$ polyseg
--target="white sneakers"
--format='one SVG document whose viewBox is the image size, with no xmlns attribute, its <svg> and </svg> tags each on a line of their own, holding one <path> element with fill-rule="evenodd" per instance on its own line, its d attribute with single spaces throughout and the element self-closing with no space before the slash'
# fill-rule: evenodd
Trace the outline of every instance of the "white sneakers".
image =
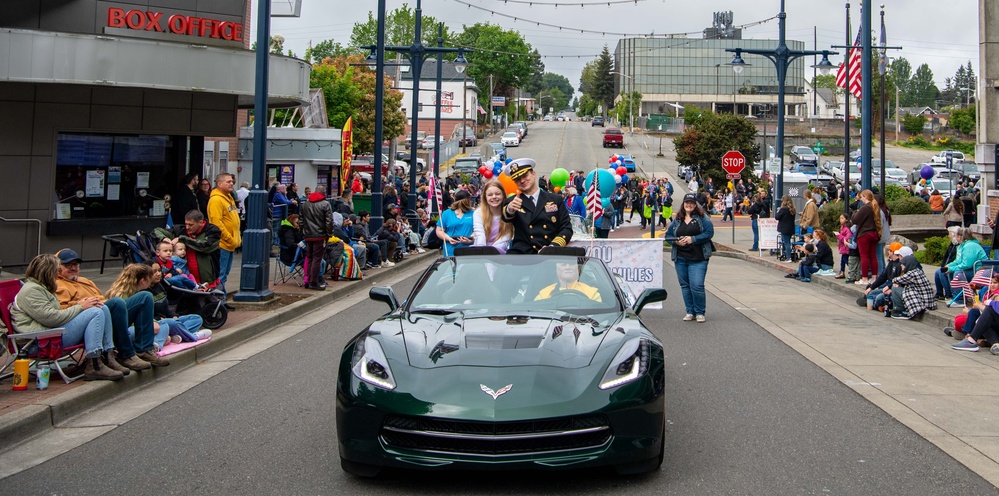
<svg viewBox="0 0 999 496">
<path fill-rule="evenodd" d="M 685 321 L 693 321 L 695 317 L 693 314 L 686 314 L 683 318 L 682 320 Z"/>
<path fill-rule="evenodd" d="M 386 260 L 380 264 L 384 267 L 392 267 L 396 265 L 395 263 Z"/>
</svg>

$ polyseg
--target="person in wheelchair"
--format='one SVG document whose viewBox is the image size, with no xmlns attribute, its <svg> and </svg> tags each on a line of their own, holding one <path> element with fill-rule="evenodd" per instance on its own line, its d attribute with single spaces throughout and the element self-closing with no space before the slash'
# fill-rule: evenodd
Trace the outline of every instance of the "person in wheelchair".
<svg viewBox="0 0 999 496">
<path fill-rule="evenodd" d="M 591 300 L 598 302 L 602 302 L 599 291 L 595 288 L 579 281 L 580 269 L 578 265 L 574 263 L 556 263 L 556 274 L 558 282 L 542 288 L 535 298 L 535 301 L 547 299 L 557 295 L 563 292 L 577 292 L 582 294 Z"/>
</svg>

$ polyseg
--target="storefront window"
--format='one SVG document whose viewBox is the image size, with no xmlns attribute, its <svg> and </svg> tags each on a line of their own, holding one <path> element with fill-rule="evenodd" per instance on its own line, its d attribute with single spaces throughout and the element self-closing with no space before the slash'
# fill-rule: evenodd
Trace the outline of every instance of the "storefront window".
<svg viewBox="0 0 999 496">
<path fill-rule="evenodd" d="M 57 146 L 55 192 L 56 198 L 55 219 L 124 217 L 133 216 L 166 216 L 168 192 L 172 190 L 177 177 L 177 137 L 153 135 L 123 135 L 59 133 Z"/>
</svg>

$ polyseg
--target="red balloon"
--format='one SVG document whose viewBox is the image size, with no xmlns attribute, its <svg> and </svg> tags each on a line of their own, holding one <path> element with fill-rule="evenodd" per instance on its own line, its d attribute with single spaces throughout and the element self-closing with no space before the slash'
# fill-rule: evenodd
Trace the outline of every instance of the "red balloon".
<svg viewBox="0 0 999 496">
<path fill-rule="evenodd" d="M 616 161 L 614 157 L 612 155 L 609 159 L 608 163 L 614 163 Z"/>
<path fill-rule="evenodd" d="M 488 169 L 483 172 L 483 176 L 488 179 L 492 178 L 493 176 L 493 171 Z"/>
<path fill-rule="evenodd" d="M 487 169 L 488 168 L 484 165 L 483 165 L 481 166 L 480 166 L 478 170 L 479 170 L 480 174 L 484 174 Z"/>
<path fill-rule="evenodd" d="M 627 169 L 623 166 L 621 166 L 617 168 L 616 171 L 618 175 L 623 175 L 627 173 Z"/>
</svg>

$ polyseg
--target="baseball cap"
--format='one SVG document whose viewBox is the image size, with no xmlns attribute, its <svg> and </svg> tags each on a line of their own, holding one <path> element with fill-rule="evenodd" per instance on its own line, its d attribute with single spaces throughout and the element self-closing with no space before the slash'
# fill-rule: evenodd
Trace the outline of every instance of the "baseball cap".
<svg viewBox="0 0 999 496">
<path fill-rule="evenodd" d="M 692 193 L 687 193 L 683 198 L 683 202 L 695 202 L 696 204 L 697 198 L 696 194 Z"/>
<path fill-rule="evenodd" d="M 905 257 L 913 254 L 913 253 L 912 249 L 906 246 L 904 246 L 899 249 L 898 250 L 893 252 L 893 253 L 902 257 Z"/>
<path fill-rule="evenodd" d="M 470 193 L 466 190 L 462 189 L 458 189 L 452 196 L 452 200 L 455 202 L 465 199 L 470 198 Z"/>
<path fill-rule="evenodd" d="M 61 249 L 56 255 L 59 260 L 61 264 L 67 264 L 73 262 L 73 261 L 82 262 L 82 259 L 77 252 L 71 249 Z"/>
<path fill-rule="evenodd" d="M 509 167 L 510 172 L 509 174 L 511 178 L 515 180 L 534 170 L 536 163 L 533 159 L 525 158 L 520 158 L 510 162 Z"/>
<path fill-rule="evenodd" d="M 897 251 L 904 246 L 899 242 L 894 242 L 889 245 L 889 250 L 892 254 L 893 253 Z"/>
</svg>

